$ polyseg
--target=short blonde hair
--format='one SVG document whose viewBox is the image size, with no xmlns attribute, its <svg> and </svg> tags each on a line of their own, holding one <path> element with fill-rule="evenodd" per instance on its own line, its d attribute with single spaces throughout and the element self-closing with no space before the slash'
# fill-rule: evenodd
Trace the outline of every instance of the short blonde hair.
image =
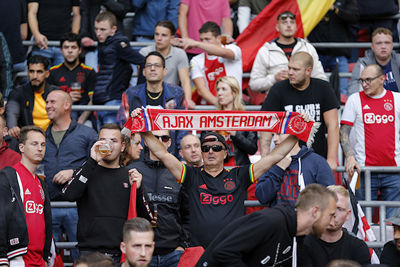
<svg viewBox="0 0 400 267">
<path fill-rule="evenodd" d="M 303 63 L 304 67 L 308 68 L 309 67 L 313 68 L 313 64 L 314 64 L 312 56 L 309 53 L 302 51 L 296 53 L 290 57 L 290 61 L 299 61 Z"/>
<path fill-rule="evenodd" d="M 234 94 L 233 105 L 233 110 L 244 110 L 244 106 L 241 97 L 240 87 L 239 83 L 235 77 L 229 76 L 223 76 L 217 80 L 215 87 L 217 87 L 220 82 L 222 82 L 228 85 L 231 89 L 233 94 Z M 217 102 L 217 110 L 223 110 L 223 107 L 219 104 L 221 103 Z"/>
</svg>

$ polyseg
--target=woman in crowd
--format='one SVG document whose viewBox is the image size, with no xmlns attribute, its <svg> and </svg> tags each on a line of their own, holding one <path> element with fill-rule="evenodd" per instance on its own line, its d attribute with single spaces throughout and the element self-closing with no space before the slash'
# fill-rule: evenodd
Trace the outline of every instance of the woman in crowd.
<svg viewBox="0 0 400 267">
<path fill-rule="evenodd" d="M 257 132 L 253 131 L 249 132 L 245 131 L 218 131 L 225 139 L 229 147 L 229 158 L 225 165 L 226 166 L 238 166 L 251 164 L 248 155 L 254 155 L 257 151 Z M 244 106 L 242 102 L 242 98 L 238 81 L 233 77 L 229 76 L 225 76 L 218 79 L 216 83 L 217 97 L 217 110 L 230 110 L 234 111 L 237 110 L 241 111 L 244 110 Z"/>
<path fill-rule="evenodd" d="M 127 166 L 134 161 L 139 159 L 143 148 L 141 144 L 141 137 L 139 133 L 133 133 L 130 137 L 128 132 L 128 134 L 123 133 L 125 134 L 122 134 L 123 138 L 123 140 L 125 143 L 125 148 L 121 156 L 121 165 L 126 166 Z"/>
</svg>

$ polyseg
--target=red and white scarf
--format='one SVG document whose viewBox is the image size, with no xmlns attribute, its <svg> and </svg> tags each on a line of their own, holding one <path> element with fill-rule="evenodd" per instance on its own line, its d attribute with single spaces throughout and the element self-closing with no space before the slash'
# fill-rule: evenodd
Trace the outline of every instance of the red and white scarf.
<svg viewBox="0 0 400 267">
<path fill-rule="evenodd" d="M 215 130 L 234 131 L 264 131 L 277 133 L 294 135 L 304 142 L 307 142 L 307 146 L 311 146 L 314 136 L 318 129 L 320 123 L 311 121 L 306 123 L 301 117 L 300 113 L 292 112 L 249 111 L 230 111 L 210 110 L 204 111 L 194 110 L 170 110 L 160 109 L 142 108 L 142 113 L 138 116 L 134 118 L 130 117 L 124 126 L 133 132 L 140 132 L 162 130 L 190 130 L 211 131 Z"/>
</svg>

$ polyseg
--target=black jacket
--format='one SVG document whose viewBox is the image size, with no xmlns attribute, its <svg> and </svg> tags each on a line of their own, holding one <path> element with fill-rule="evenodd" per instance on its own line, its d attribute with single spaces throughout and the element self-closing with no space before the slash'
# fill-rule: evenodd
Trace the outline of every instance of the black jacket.
<svg viewBox="0 0 400 267">
<path fill-rule="evenodd" d="M 79 216 L 77 230 L 78 247 L 83 250 L 94 250 L 107 253 L 120 253 L 120 243 L 122 240 L 122 229 L 128 215 L 131 187 L 129 183 L 129 178 L 128 169 L 124 167 L 120 168 L 106 168 L 98 165 L 96 161 L 90 158 L 82 166 L 75 171 L 72 178 L 63 190 L 66 199 L 70 201 L 77 201 L 78 215 Z M 146 218 L 150 221 L 153 216 L 148 205 L 142 187 L 137 190 L 136 204 L 137 216 Z"/>
<path fill-rule="evenodd" d="M 157 225 L 154 229 L 155 233 L 155 240 L 156 246 L 154 255 L 162 254 L 167 249 L 172 250 L 179 246 L 187 247 L 187 236 L 183 229 L 180 216 L 181 186 L 167 168 L 159 161 L 153 161 L 149 159 L 148 149 L 146 147 L 143 161 L 136 161 L 127 167 L 135 168 L 143 175 L 143 184 L 148 195 L 149 200 L 154 206 L 156 205 L 158 214 Z"/>
<path fill-rule="evenodd" d="M 81 0 L 80 6 L 81 20 L 80 35 L 83 37 L 91 37 L 94 41 L 96 37 L 94 25 L 95 18 L 100 12 L 103 5 L 107 10 L 111 12 L 116 16 L 117 20 L 117 27 L 120 31 L 123 27 L 122 21 L 126 14 L 131 8 L 131 0 Z"/>
<path fill-rule="evenodd" d="M 132 69 L 130 64 L 140 65 L 142 70 L 144 65 L 145 59 L 137 50 L 133 50 L 130 46 L 128 38 L 117 31 L 113 36 L 109 36 L 104 43 L 100 43 L 98 47 L 98 57 L 99 69 L 93 97 L 93 104 L 103 104 L 111 100 L 120 100 L 124 91 L 129 87 L 129 82 L 132 75 Z"/>
<path fill-rule="evenodd" d="M 286 204 L 279 204 L 273 208 L 261 210 L 242 217 L 235 220 L 229 224 L 222 230 L 208 247 L 196 265 L 197 267 L 201 267 L 205 266 L 212 267 L 218 266 L 241 267 L 249 266 L 253 267 L 278 266 L 292 267 L 292 256 L 293 238 L 296 234 L 297 228 L 297 215 L 294 207 Z"/>
<path fill-rule="evenodd" d="M 12 258 L 26 254 L 29 240 L 25 216 L 24 205 L 20 193 L 20 189 L 15 169 L 6 166 L 0 173 L 0 239 L 0 264 L 7 263 Z M 41 179 L 40 181 L 45 195 L 44 206 L 45 228 L 45 245 L 43 249 L 43 259 L 47 262 L 50 255 L 50 250 L 52 235 L 52 222 L 50 202 L 46 184 Z"/>
<path fill-rule="evenodd" d="M 22 127 L 28 125 L 33 125 L 33 119 L 32 114 L 34 106 L 34 91 L 29 82 L 11 91 L 6 107 L 7 119 L 7 124 L 8 128 L 12 128 L 16 126 Z M 48 94 L 51 90 L 60 89 L 56 86 L 46 83 L 42 97 L 46 100 Z"/>
</svg>

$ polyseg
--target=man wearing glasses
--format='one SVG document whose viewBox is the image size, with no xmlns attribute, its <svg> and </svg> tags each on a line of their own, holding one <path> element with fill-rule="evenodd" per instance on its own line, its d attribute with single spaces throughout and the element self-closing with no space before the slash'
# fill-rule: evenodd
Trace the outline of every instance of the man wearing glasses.
<svg viewBox="0 0 400 267">
<path fill-rule="evenodd" d="M 280 146 L 275 148 L 269 155 L 263 158 L 256 163 L 246 166 L 237 167 L 230 170 L 224 169 L 224 160 L 227 156 L 227 146 L 224 138 L 219 134 L 214 132 L 210 132 L 204 135 L 201 140 L 201 148 L 204 165 L 201 167 L 191 167 L 181 162 L 167 151 L 161 142 L 149 132 L 145 132 L 140 134 L 150 150 L 156 157 L 160 159 L 169 170 L 178 182 L 182 184 L 184 193 L 187 194 L 187 204 L 190 208 L 188 216 L 190 219 L 184 222 L 184 228 L 189 231 L 191 239 L 191 245 L 195 246 L 200 245 L 206 248 L 216 235 L 231 221 L 245 214 L 244 201 L 247 195 L 247 189 L 250 184 L 258 180 L 262 174 L 283 158 L 293 147 L 298 139 L 293 136 L 289 136 Z M 132 116 L 136 116 L 141 112 L 139 108 L 132 112 Z"/>
<path fill-rule="evenodd" d="M 142 175 L 143 184 L 149 200 L 157 213 L 156 226 L 153 223 L 155 239 L 155 246 L 151 266 L 167 267 L 172 266 L 177 266 L 180 258 L 183 253 L 184 248 L 188 246 L 188 238 L 183 229 L 180 213 L 183 206 L 180 206 L 181 198 L 181 185 L 177 183 L 173 175 L 148 147 L 144 147 L 144 152 L 143 159 L 133 162 L 128 168 L 136 168 Z M 166 151 L 171 144 L 171 139 L 167 130 L 153 131 L 153 135 L 161 142 Z"/>
<path fill-rule="evenodd" d="M 252 90 L 257 91 L 269 91 L 270 89 L 275 83 L 288 78 L 288 63 L 291 56 L 300 51 L 308 52 L 313 57 L 314 65 L 311 75 L 311 77 L 327 80 L 321 63 L 314 47 L 303 39 L 294 37 L 297 30 L 296 17 L 291 11 L 286 11 L 279 14 L 277 18 L 276 30 L 279 34 L 278 38 L 266 43 L 259 49 L 251 71 L 250 80 L 249 84 Z"/>
<path fill-rule="evenodd" d="M 351 178 L 355 171 L 360 172 L 360 166 L 400 166 L 400 160 L 399 122 L 400 114 L 400 93 L 389 91 L 384 88 L 385 76 L 381 67 L 376 64 L 372 64 L 365 67 L 361 74 L 359 81 L 364 91 L 351 95 L 348 99 L 343 112 L 341 121 L 340 138 L 341 145 L 346 158 L 346 171 Z M 400 175 L 396 173 L 371 173 L 371 199 L 376 201 L 378 189 L 380 190 L 382 200 L 392 201 L 396 201 L 400 200 Z M 361 183 L 360 189 L 356 191 L 356 195 L 359 200 L 364 200 L 364 179 L 360 179 Z M 393 216 L 396 208 L 387 208 L 387 218 Z"/>
<path fill-rule="evenodd" d="M 145 59 L 145 66 L 143 70 L 143 75 L 146 79 L 146 83 L 141 84 L 134 87 L 130 87 L 122 94 L 122 101 L 119 113 L 119 121 L 124 124 L 129 116 L 129 113 L 136 108 L 141 107 L 148 107 L 170 109 L 184 109 L 183 103 L 184 99 L 184 93 L 182 88 L 178 86 L 164 82 L 164 78 L 168 71 L 164 58 L 158 51 L 153 51 L 148 54 Z M 178 157 L 178 155 L 180 140 L 188 133 L 185 131 L 171 131 L 171 139 L 172 143 L 170 147 L 169 151 Z"/>
<path fill-rule="evenodd" d="M 363 88 L 358 81 L 363 70 L 368 64 L 378 64 L 382 69 L 385 76 L 384 89 L 392 91 L 399 92 L 400 84 L 400 54 L 393 52 L 393 41 L 392 32 L 386 28 L 376 28 L 372 34 L 372 39 L 371 50 L 366 51 L 365 57 L 359 58 L 352 72 L 352 76 L 348 90 L 349 95 L 363 90 Z"/>
</svg>

